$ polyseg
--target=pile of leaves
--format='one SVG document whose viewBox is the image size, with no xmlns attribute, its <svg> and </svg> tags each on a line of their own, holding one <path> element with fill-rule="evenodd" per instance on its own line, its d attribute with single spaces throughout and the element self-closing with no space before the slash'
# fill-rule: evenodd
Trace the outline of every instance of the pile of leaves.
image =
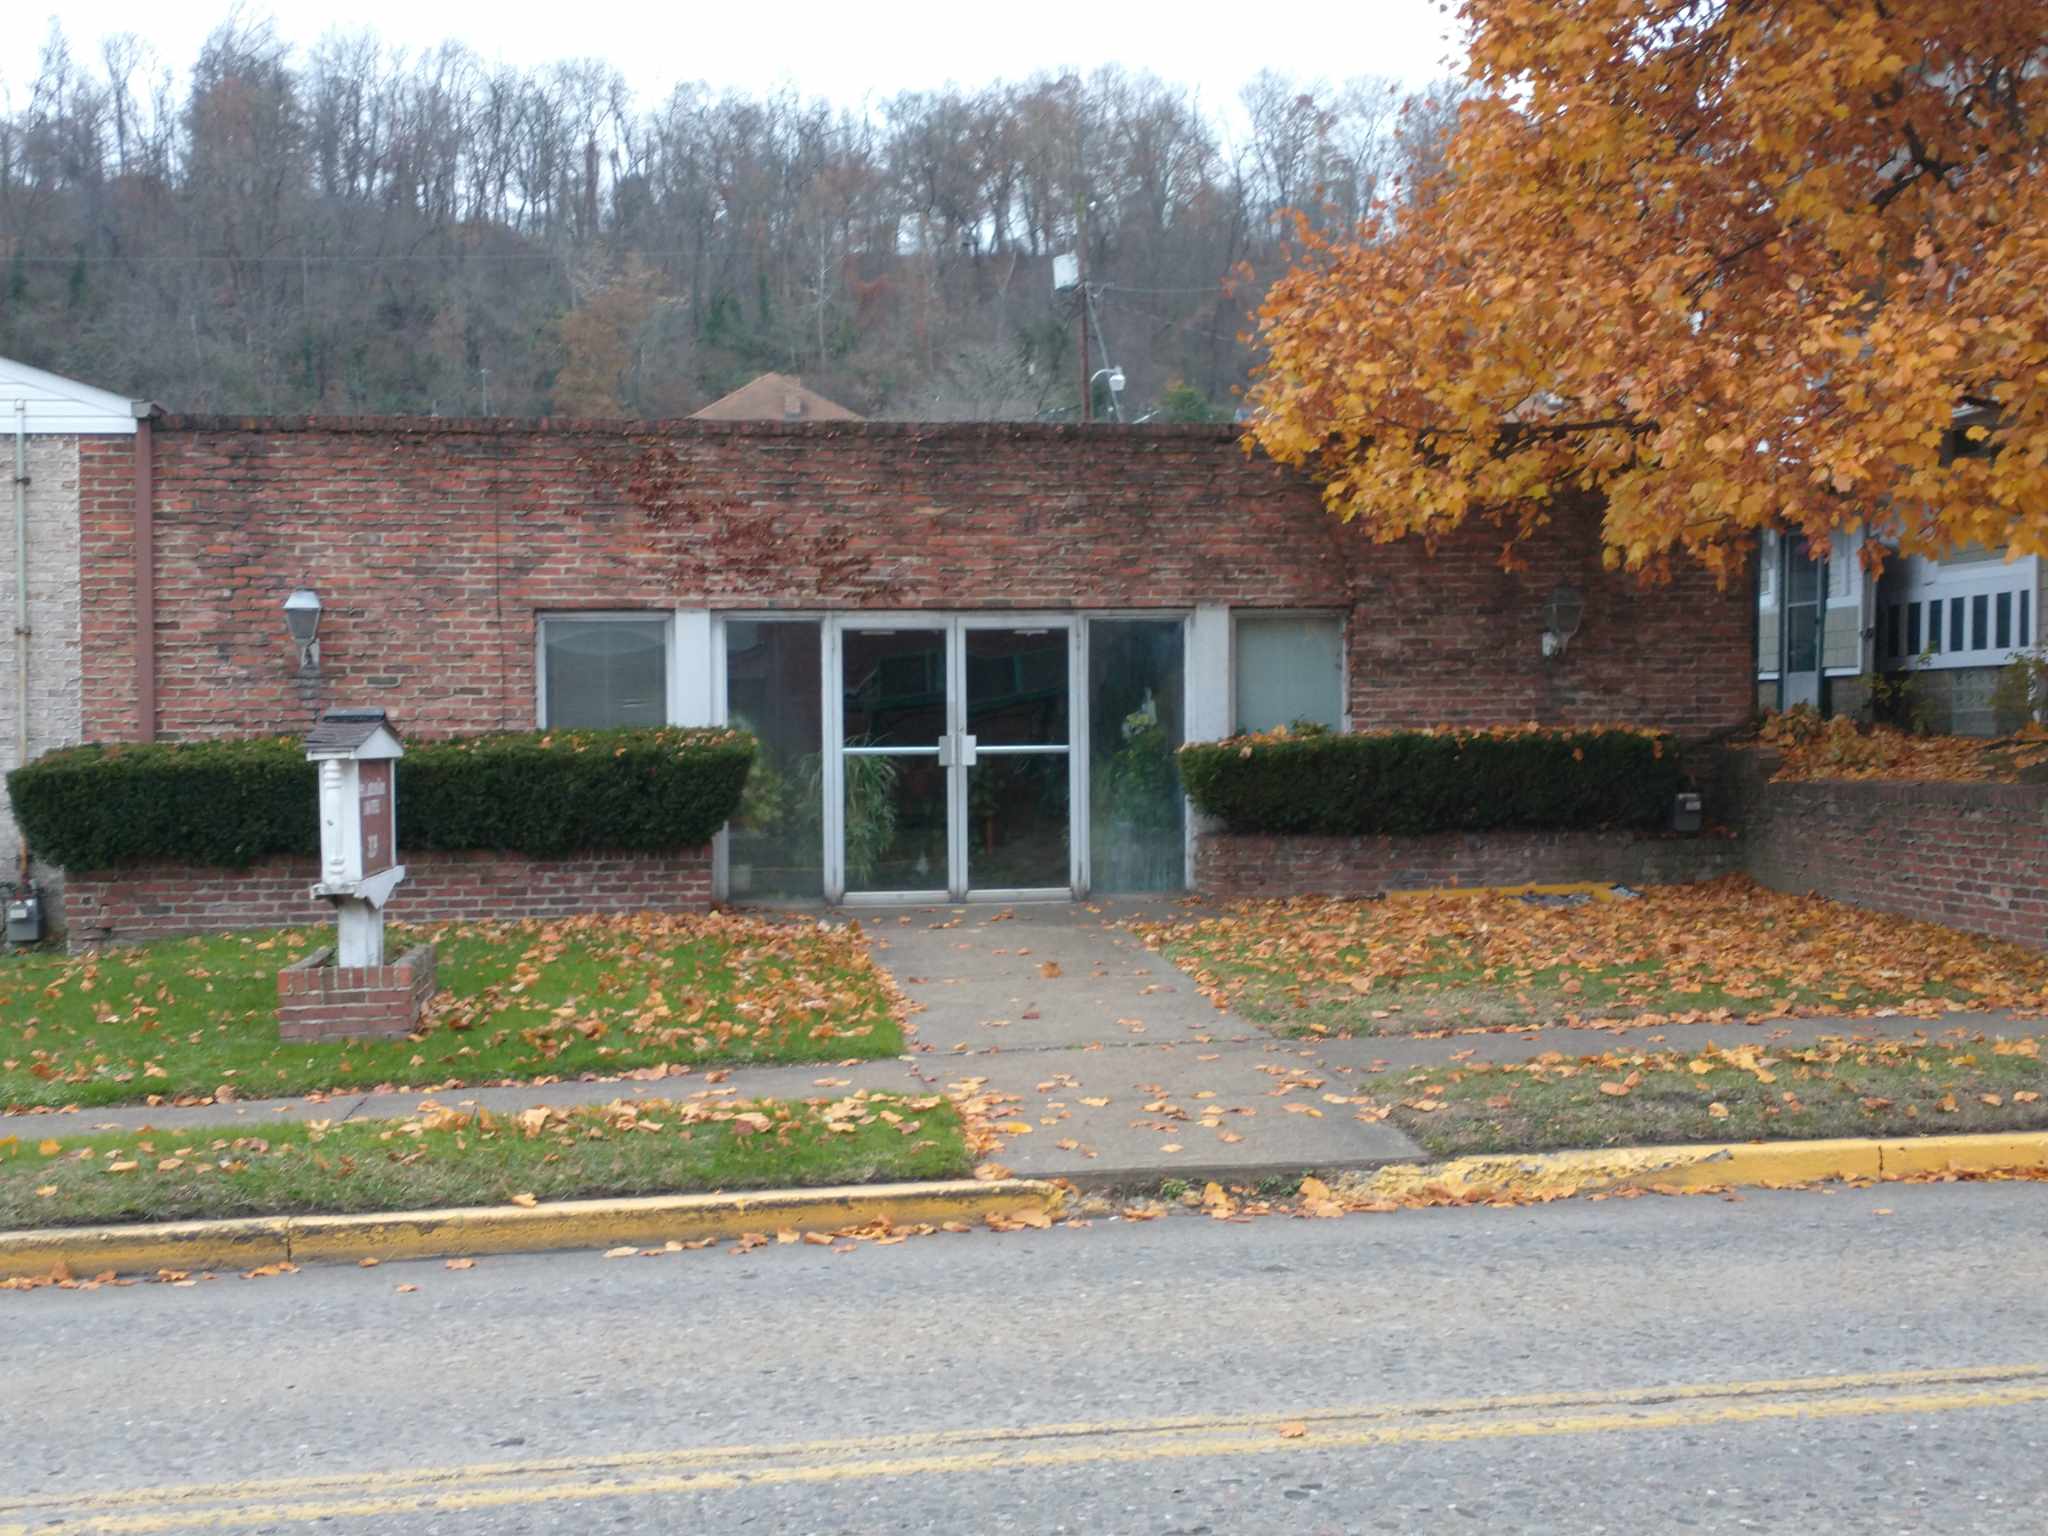
<svg viewBox="0 0 2048 1536">
<path fill-rule="evenodd" d="M 1314 898 L 1239 903 L 1218 916 L 1137 925 L 1141 934 L 1191 974 L 1214 1003 L 1289 1032 L 1374 1034 L 1557 1023 L 1659 1024 L 1895 1010 L 1929 1015 L 1952 1009 L 2048 1007 L 2048 955 L 2003 942 L 1824 900 L 1769 891 L 1741 876 L 1706 883 L 1652 888 L 1635 897 L 1566 907 L 1537 906 L 1503 893 L 1444 891 L 1366 902 Z"/>
<path fill-rule="evenodd" d="M 1633 726 L 1549 727 L 1528 723 L 1485 728 L 1452 728 L 1346 733 L 1285 728 L 1184 746 L 1177 755 L 1181 776 L 1197 808 L 1224 821 L 1233 832 L 1344 835 L 1408 835 L 1507 828 L 1537 829 L 1660 825 L 1668 816 L 1681 780 L 1676 744 L 1661 732 Z"/>
<path fill-rule="evenodd" d="M 959 1176 L 970 1166 L 960 1112 L 944 1095 L 893 1096 L 858 1093 L 801 1100 L 743 1100 L 716 1090 L 667 1100 L 636 1100 L 572 1109 L 536 1107 L 506 1115 L 428 1106 L 407 1120 L 284 1123 L 236 1136 L 211 1127 L 76 1137 L 0 1136 L 0 1228 L 116 1221 L 389 1210 L 722 1189 L 765 1188 Z"/>
<path fill-rule="evenodd" d="M 2013 782 L 2028 770 L 2048 763 L 2048 726 L 2034 721 L 2012 736 L 1997 740 L 1957 736 L 1917 735 L 1883 724 L 1863 726 L 1844 716 L 1824 717 L 1804 705 L 1765 716 L 1756 741 L 1782 753 L 1773 781 L 1807 781 L 1828 779 Z"/>
<path fill-rule="evenodd" d="M 588 916 L 558 921 L 401 928 L 389 940 L 395 950 L 423 940 L 436 944 L 441 987 L 414 1034 L 403 1039 L 285 1044 L 277 1038 L 275 974 L 329 935 L 315 928 L 178 940 L 75 956 L 27 956 L 0 965 L 0 1103 L 16 1108 L 133 1102 L 186 1104 L 384 1086 L 431 1087 L 589 1075 L 655 1078 L 722 1063 L 827 1061 L 896 1054 L 902 1047 L 907 1006 L 855 927 L 725 913 Z"/>
<path fill-rule="evenodd" d="M 1977 1038 L 1962 1040 L 1828 1038 L 1804 1047 L 1745 1042 L 1697 1052 L 1618 1051 L 1573 1057 L 1550 1051 L 1528 1062 L 1459 1062 L 1407 1074 L 1392 1093 L 1376 1094 L 1365 1119 L 1395 1118 L 1437 1156 L 1717 1141 L 2040 1130 L 2048 1126 L 2048 1069 L 2036 1038 Z"/>
</svg>

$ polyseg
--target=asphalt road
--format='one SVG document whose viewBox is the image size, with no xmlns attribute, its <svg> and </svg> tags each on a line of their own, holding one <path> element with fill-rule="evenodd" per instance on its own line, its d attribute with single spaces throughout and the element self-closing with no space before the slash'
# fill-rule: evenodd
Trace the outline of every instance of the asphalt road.
<svg viewBox="0 0 2048 1536">
<path fill-rule="evenodd" d="M 924 1239 L 842 1255 L 810 1245 L 613 1260 L 573 1255 L 308 1271 L 262 1280 L 0 1296 L 0 1531 L 589 1532 L 606 1530 L 1055 1532 L 1724 1531 L 2012 1533 L 2048 1525 L 2048 1187 L 1984 1185 L 1600 1202 L 1228 1225 L 1197 1218 Z"/>
</svg>

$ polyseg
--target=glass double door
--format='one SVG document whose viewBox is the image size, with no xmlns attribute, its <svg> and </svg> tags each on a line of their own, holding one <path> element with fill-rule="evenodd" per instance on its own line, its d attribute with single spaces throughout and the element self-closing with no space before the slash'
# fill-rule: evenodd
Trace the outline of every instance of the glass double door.
<svg viewBox="0 0 2048 1536">
<path fill-rule="evenodd" d="M 827 774 L 826 886 L 831 900 L 1070 896 L 1076 888 L 1074 821 L 1076 762 L 1073 740 L 1076 652 L 1071 618 L 868 617 L 833 620 L 830 639 L 834 715 L 826 728 L 837 770 Z"/>
</svg>

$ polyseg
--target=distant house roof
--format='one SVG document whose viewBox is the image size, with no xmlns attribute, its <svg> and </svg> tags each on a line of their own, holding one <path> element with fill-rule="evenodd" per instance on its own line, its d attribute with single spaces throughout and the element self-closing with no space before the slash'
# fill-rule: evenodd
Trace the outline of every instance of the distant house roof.
<svg viewBox="0 0 2048 1536">
<path fill-rule="evenodd" d="M 852 421 L 862 420 L 856 413 L 804 386 L 800 379 L 769 371 L 693 413 L 694 418 L 711 420 Z"/>
<path fill-rule="evenodd" d="M 148 413 L 148 405 L 0 356 L 0 431 L 12 431 L 16 402 L 26 403 L 27 432 L 53 435 L 134 434 L 138 415 Z"/>
</svg>

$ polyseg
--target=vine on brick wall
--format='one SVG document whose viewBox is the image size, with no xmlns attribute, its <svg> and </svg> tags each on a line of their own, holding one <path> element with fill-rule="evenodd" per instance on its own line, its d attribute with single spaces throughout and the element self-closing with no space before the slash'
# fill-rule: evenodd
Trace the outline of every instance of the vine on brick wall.
<svg viewBox="0 0 2048 1536">
<path fill-rule="evenodd" d="M 804 508 L 788 510 L 698 484 L 698 466 L 663 438 L 634 437 L 638 452 L 627 464 L 605 455 L 584 455 L 575 462 L 666 535 L 674 551 L 669 583 L 678 594 L 700 594 L 717 590 L 751 595 L 766 589 L 787 590 L 791 570 L 814 570 L 815 591 L 856 602 L 888 593 L 893 585 L 887 572 L 875 569 L 875 556 L 853 550 L 847 522 Z"/>
</svg>

